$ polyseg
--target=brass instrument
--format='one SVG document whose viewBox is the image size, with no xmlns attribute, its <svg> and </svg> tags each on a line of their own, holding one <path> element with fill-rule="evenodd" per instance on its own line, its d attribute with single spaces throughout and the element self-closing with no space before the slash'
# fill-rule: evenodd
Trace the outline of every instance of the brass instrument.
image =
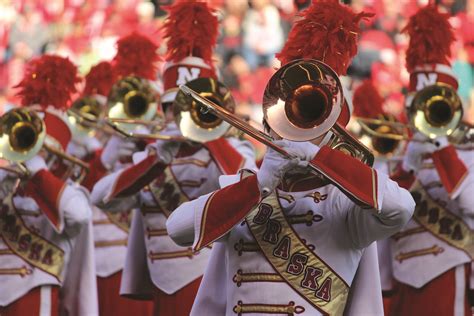
<svg viewBox="0 0 474 316">
<path fill-rule="evenodd" d="M 383 118 L 378 119 L 356 118 L 363 129 L 374 136 L 384 138 L 395 140 L 409 140 L 410 136 L 407 130 L 412 129 L 419 131 L 430 139 L 434 139 L 441 136 L 448 136 L 450 140 L 456 143 L 462 140 L 464 135 L 469 129 L 461 120 L 463 115 L 462 102 L 455 90 L 448 85 L 439 83 L 426 87 L 419 91 L 413 94 L 413 98 L 408 109 L 409 124 L 401 123 Z M 376 127 L 384 125 L 392 128 L 392 132 L 386 133 L 379 133 L 375 131 Z"/>
<path fill-rule="evenodd" d="M 134 76 L 129 76 L 120 80 L 114 84 L 108 97 L 108 119 L 122 130 L 130 133 L 136 129 L 136 124 L 130 124 L 125 122 L 113 121 L 116 119 L 151 121 L 157 113 L 158 96 L 146 79 L 141 78 Z"/>
<path fill-rule="evenodd" d="M 88 170 L 88 164 L 79 159 L 69 155 L 60 150 L 55 148 L 47 142 L 46 129 L 44 122 L 35 111 L 24 108 L 17 108 L 9 111 L 0 117 L 0 158 L 17 164 L 19 169 L 2 167 L 2 169 L 12 172 L 16 172 L 19 176 L 27 176 L 26 169 L 21 163 L 34 157 L 43 148 L 50 153 L 73 164 L 81 167 L 81 171 L 85 174 Z"/>
<path fill-rule="evenodd" d="M 391 157 L 401 150 L 403 142 L 409 138 L 408 130 L 406 124 L 398 122 L 394 116 L 389 114 L 384 114 L 377 118 L 365 118 L 357 117 L 355 118 L 361 128 L 362 133 L 361 137 L 368 136 L 369 141 L 367 145 L 374 151 L 377 156 L 387 157 Z"/>
<path fill-rule="evenodd" d="M 453 88 L 446 84 L 438 83 L 426 87 L 415 93 L 408 112 L 411 124 L 414 128 L 431 139 L 441 136 L 448 136 L 452 134 L 459 125 L 463 115 L 462 102 L 457 93 Z"/>
<path fill-rule="evenodd" d="M 342 87 L 336 73 L 326 65 L 316 60 L 298 60 L 284 66 L 274 74 L 266 88 L 263 103 L 265 119 L 273 130 L 280 136 L 287 139 L 298 141 L 308 141 L 323 137 L 324 144 L 349 154 L 371 166 L 373 162 L 373 156 L 367 148 L 351 136 L 336 122 L 340 112 L 343 100 Z M 200 111 L 206 114 L 211 113 L 279 153 L 288 158 L 294 158 L 282 148 L 273 143 L 273 137 L 255 128 L 244 121 L 230 111 L 197 92 L 187 85 L 181 85 L 179 94 L 192 99 L 201 105 Z M 314 165 L 310 164 L 308 166 L 315 175 L 324 177 L 355 200 L 362 202 L 357 197 L 337 183 L 338 182 Z"/>
<path fill-rule="evenodd" d="M 69 124 L 72 130 L 72 134 L 81 137 L 93 134 L 95 132 L 96 128 L 95 124 L 91 123 L 93 121 L 98 121 L 102 118 L 103 114 L 102 106 L 96 98 L 92 96 L 85 96 L 78 99 L 73 103 L 68 111 L 68 116 Z"/>
<path fill-rule="evenodd" d="M 466 122 L 461 122 L 459 125 L 449 137 L 450 142 L 456 145 L 458 145 L 462 147 L 465 146 L 472 146 L 474 143 L 474 125 L 471 124 Z"/>
<path fill-rule="evenodd" d="M 184 137 L 195 142 L 205 142 L 220 138 L 229 132 L 231 125 L 226 121 L 210 112 L 206 111 L 203 105 L 180 91 L 178 91 L 173 104 L 174 115 L 176 123 Z M 226 110 L 233 113 L 235 109 L 235 102 L 228 88 L 222 83 L 211 78 L 199 78 L 188 82 L 184 85 L 203 97 L 211 101 Z"/>
<path fill-rule="evenodd" d="M 344 99 L 342 85 L 337 75 L 328 65 L 316 60 L 303 60 L 294 61 L 279 69 L 272 77 L 266 87 L 263 99 L 263 105 L 264 119 L 275 133 L 282 138 L 295 141 L 307 141 L 326 136 L 322 143 L 335 149 L 339 149 L 371 166 L 374 158 L 369 149 L 348 133 L 337 122 L 344 103 Z"/>
<path fill-rule="evenodd" d="M 30 159 L 38 153 L 42 147 L 46 134 L 46 128 L 42 119 L 33 111 L 23 108 L 17 108 L 9 111 L 0 117 L 0 158 L 13 162 L 22 162 Z"/>
</svg>

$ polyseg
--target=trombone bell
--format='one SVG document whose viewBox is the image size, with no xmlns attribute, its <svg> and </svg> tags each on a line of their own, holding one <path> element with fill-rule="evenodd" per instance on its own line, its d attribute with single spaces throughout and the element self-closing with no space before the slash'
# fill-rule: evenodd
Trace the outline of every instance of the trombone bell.
<svg viewBox="0 0 474 316">
<path fill-rule="evenodd" d="M 82 138 L 90 135 L 95 132 L 95 126 L 92 122 L 98 121 L 102 118 L 103 114 L 102 107 L 98 100 L 91 96 L 86 96 L 76 100 L 68 111 L 68 118 L 73 136 Z"/>
<path fill-rule="evenodd" d="M 45 126 L 43 120 L 33 111 L 23 108 L 17 108 L 9 111 L 0 118 L 0 158 L 2 158 L 14 162 L 20 162 L 28 160 L 35 156 L 42 147 L 46 134 Z"/>
<path fill-rule="evenodd" d="M 378 137 L 374 136 L 371 141 L 372 147 L 377 153 L 383 156 L 389 155 L 396 151 L 401 141 L 393 139 L 384 137 Z M 375 129 L 375 133 L 376 132 L 383 135 L 387 134 L 392 133 L 392 128 L 386 125 L 382 125 Z"/>
<path fill-rule="evenodd" d="M 192 98 L 180 89 L 177 94 L 173 106 L 174 115 L 176 123 L 184 137 L 197 142 L 205 142 L 213 140 L 223 136 L 229 131 L 230 124 L 213 114 L 213 112 L 208 110 L 206 106 Z M 199 78 L 186 83 L 184 86 L 188 87 L 201 96 L 226 109 L 232 113 L 235 109 L 235 103 L 228 88 L 223 84 L 211 78 Z"/>
<path fill-rule="evenodd" d="M 441 136 L 448 136 L 452 134 L 459 125 L 461 121 L 463 113 L 462 104 L 461 100 L 454 89 L 445 84 L 437 83 L 437 84 L 426 87 L 416 93 L 409 109 L 409 115 L 411 122 L 417 130 L 424 134 L 431 139 Z"/>
<path fill-rule="evenodd" d="M 283 138 L 294 141 L 306 141 L 314 139 L 326 133 L 336 122 L 342 109 L 343 99 L 342 85 L 337 75 L 330 67 L 323 63 L 315 60 L 296 60 L 280 68 L 272 77 L 267 85 L 264 93 L 263 104 L 264 118 L 274 132 Z"/>
<path fill-rule="evenodd" d="M 108 118 L 112 121 L 115 119 L 134 119 L 138 120 L 151 121 L 157 113 L 157 107 L 158 103 L 157 96 L 150 84 L 144 79 L 134 76 L 130 76 L 122 79 L 115 83 L 112 88 L 108 98 L 108 104 L 109 108 L 108 113 Z M 115 122 L 121 129 L 130 132 L 137 130 L 137 124 L 121 123 Z"/>
</svg>

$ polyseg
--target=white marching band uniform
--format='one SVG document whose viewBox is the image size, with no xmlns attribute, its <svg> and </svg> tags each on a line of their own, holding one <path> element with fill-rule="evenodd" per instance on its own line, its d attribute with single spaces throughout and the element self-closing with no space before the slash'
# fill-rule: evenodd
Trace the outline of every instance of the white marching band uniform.
<svg viewBox="0 0 474 316">
<path fill-rule="evenodd" d="M 350 296 L 358 298 L 350 300 L 346 313 L 353 315 L 379 315 L 383 313 L 381 301 L 380 281 L 372 275 L 377 266 L 375 246 L 370 246 L 375 240 L 387 237 L 399 230 L 409 220 L 414 203 L 406 190 L 400 188 L 384 174 L 377 173 L 378 197 L 380 208 L 379 213 L 359 208 L 332 184 L 315 189 L 298 192 L 278 192 L 279 200 L 282 209 L 298 236 L 349 286 L 353 286 Z M 231 315 L 248 313 L 253 310 L 256 314 L 276 312 L 307 315 L 321 315 L 321 312 L 296 293 L 289 285 L 282 280 L 260 251 L 244 220 L 246 213 L 214 243 L 210 262 L 203 279 L 193 310 L 191 315 Z M 221 212 L 225 212 L 231 206 L 209 203 L 219 191 L 180 205 L 171 215 L 167 224 L 168 231 L 175 241 L 181 244 L 192 244 L 195 249 L 203 246 L 197 245 L 205 233 L 206 217 Z M 239 185 L 240 175 L 220 177 L 221 187 Z M 364 262 L 372 265 L 372 271 L 359 265 L 364 252 L 370 255 Z M 246 191 L 259 190 L 247 182 L 248 186 L 240 185 L 239 190 Z M 361 276 L 357 278 L 357 285 L 352 283 L 359 267 Z M 363 285 L 374 280 L 379 284 L 372 287 Z M 299 222 L 297 218 L 305 218 L 305 214 L 307 219 Z M 315 279 L 315 283 L 324 281 Z"/>
<path fill-rule="evenodd" d="M 2 227 L 2 239 L 0 239 L 0 282 L 2 289 L 0 293 L 0 306 L 6 306 L 16 301 L 36 287 L 41 287 L 41 315 L 51 315 L 51 287 L 61 286 L 61 311 L 70 315 L 98 315 L 91 219 L 92 214 L 88 192 L 76 184 L 66 183 L 57 194 L 57 222 L 53 223 L 50 219 L 38 205 L 33 198 L 16 194 L 12 197 L 10 192 L 1 191 L 2 211 L 13 207 L 8 224 Z M 13 188 L 7 183 L 15 180 L 7 177 L 6 172 L 0 170 L 0 176 L 3 188 Z M 17 255 L 10 247 L 16 243 L 25 251 L 24 257 Z M 24 259 L 33 256 L 37 256 L 36 261 L 41 258 L 41 264 L 37 265 Z M 46 243 L 38 244 L 35 250 L 35 242 L 41 239 Z M 21 236 L 14 236 L 19 232 L 24 232 Z M 50 172 L 43 170 L 39 170 L 44 174 Z M 47 182 L 42 185 L 53 185 Z M 7 242 L 4 238 L 11 238 Z"/>
<path fill-rule="evenodd" d="M 107 203 L 103 203 L 117 188 L 117 182 L 120 178 L 124 170 L 113 173 L 98 182 L 93 191 L 92 197 L 93 203 L 99 203 L 112 213 L 136 207 L 142 211 L 134 213 L 129 240 L 129 246 L 122 283 L 121 294 L 135 296 L 149 296 L 150 280 L 155 287 L 168 294 L 174 293 L 187 285 L 202 276 L 209 257 L 210 249 L 204 249 L 197 253 L 193 253 L 190 247 L 182 247 L 175 244 L 167 234 L 165 223 L 169 214 L 183 198 L 192 199 L 218 188 L 218 178 L 223 172 L 216 159 L 204 146 L 194 153 L 181 158 L 175 158 L 165 170 L 166 177 L 171 176 L 178 187 L 167 186 L 169 179 L 162 176 L 150 183 L 148 189 L 142 190 L 133 196 L 113 198 Z M 242 141 L 235 139 L 226 139 L 244 159 L 244 166 L 252 168 L 254 164 L 253 150 L 246 141 Z M 148 157 L 145 151 L 134 155 L 134 163 L 138 164 Z M 156 200 L 161 198 L 152 192 L 155 188 L 159 190 L 169 187 L 170 191 L 165 191 L 158 204 Z M 222 151 L 221 156 L 227 154 Z"/>
</svg>

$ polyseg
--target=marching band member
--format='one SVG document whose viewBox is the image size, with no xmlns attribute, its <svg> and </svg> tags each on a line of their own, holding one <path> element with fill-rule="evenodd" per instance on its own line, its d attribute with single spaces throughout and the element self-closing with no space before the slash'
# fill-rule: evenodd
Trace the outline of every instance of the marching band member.
<svg viewBox="0 0 474 316">
<path fill-rule="evenodd" d="M 361 141 L 375 152 L 375 158 L 373 168 L 385 174 L 390 175 L 397 163 L 391 160 L 396 159 L 402 149 L 402 141 L 383 137 L 390 134 L 396 135 L 400 135 L 398 130 L 388 125 L 380 124 L 374 124 L 374 120 L 396 122 L 394 117 L 386 113 L 383 107 L 383 99 L 377 90 L 371 79 L 367 79 L 355 88 L 353 95 L 353 103 L 354 111 L 353 115 L 358 124 L 354 124 L 354 129 L 359 129 L 356 133 Z M 381 285 L 383 296 L 384 310 L 385 314 L 389 311 L 393 289 L 392 279 L 393 275 L 390 251 L 390 239 L 377 240 L 377 250 Z M 367 119 L 370 121 L 363 121 Z"/>
<path fill-rule="evenodd" d="M 8 134 L 12 135 L 9 140 L 19 146 L 31 142 L 31 150 L 41 150 L 23 163 L 28 171 L 28 177 L 22 180 L 17 190 L 5 190 L 14 179 L 1 173 L 2 182 L 0 224 L 0 315 L 98 315 L 91 223 L 92 212 L 87 191 L 71 181 L 63 180 L 51 162 L 58 157 L 41 148 L 45 146 L 64 152 L 71 137 L 65 112 L 71 94 L 76 91 L 75 85 L 79 80 L 76 67 L 67 59 L 51 55 L 46 55 L 31 62 L 22 81 L 18 86 L 20 90 L 19 95 L 24 106 L 30 106 L 30 109 L 19 109 L 7 120 L 2 121 L 2 140 Z"/>
<path fill-rule="evenodd" d="M 178 86 L 194 79 L 211 83 L 212 93 L 217 97 L 226 96 L 228 105 L 234 106 L 228 90 L 212 78 L 216 78 L 212 64 L 212 48 L 215 44 L 217 36 L 217 16 L 205 3 L 194 1 L 183 1 L 170 7 L 170 15 L 165 25 L 165 33 L 168 40 L 168 53 L 163 76 L 165 91 L 162 102 L 167 125 L 159 134 L 172 137 L 172 140 L 159 140 L 154 144 L 148 145 L 147 150 L 133 156 L 134 166 L 110 174 L 95 185 L 92 195 L 93 202 L 113 211 L 139 206 L 141 212 L 134 213 L 122 283 L 122 294 L 136 298 L 153 297 L 155 315 L 185 316 L 189 314 L 208 259 L 210 250 L 206 248 L 194 253 L 189 247 L 178 247 L 168 236 L 165 225 L 166 219 L 177 206 L 184 202 L 217 189 L 219 175 L 235 173 L 241 166 L 254 167 L 253 150 L 247 142 L 231 137 L 223 137 L 204 143 L 177 140 L 183 136 L 174 122 L 174 109 L 172 104 L 175 98 Z"/>
<path fill-rule="evenodd" d="M 407 68 L 410 74 L 410 94 L 406 105 L 410 106 L 408 115 L 418 131 L 408 145 L 401 169 L 393 177 L 402 185 L 410 190 L 417 204 L 413 218 L 403 231 L 392 237 L 392 257 L 394 278 L 398 281 L 395 299 L 392 305 L 391 315 L 470 315 L 467 295 L 470 264 L 474 254 L 473 235 L 474 219 L 474 153 L 472 149 L 462 150 L 450 143 L 450 138 L 437 134 L 437 129 L 446 129 L 445 134 L 451 133 L 447 128 L 456 128 L 452 124 L 461 118 L 462 106 L 456 92 L 458 84 L 449 63 L 450 47 L 454 40 L 454 33 L 446 15 L 439 12 L 435 6 L 430 5 L 419 10 L 410 20 L 404 31 L 410 35 L 410 40 L 406 58 Z M 430 134 L 430 139 L 424 134 Z"/>
<path fill-rule="evenodd" d="M 269 148 L 265 155 L 261 168 L 255 173 L 244 171 L 239 174 L 220 178 L 221 189 L 182 204 L 172 213 L 167 222 L 168 233 L 178 244 L 190 246 L 197 252 L 214 242 L 210 261 L 203 278 L 191 315 L 244 315 L 248 314 L 323 315 L 342 315 L 344 311 L 350 315 L 379 315 L 383 314 L 378 274 L 366 269 L 365 261 L 371 253 L 373 242 L 395 233 L 408 221 L 414 208 L 414 203 L 408 192 L 384 175 L 352 157 L 322 144 L 327 140 L 328 132 L 311 141 L 296 142 L 285 139 L 282 135 L 295 140 L 302 133 L 312 134 L 330 118 L 333 125 L 341 113 L 333 108 L 343 106 L 341 87 L 336 73 L 345 74 L 349 62 L 356 52 L 356 40 L 359 30 L 358 23 L 366 14 L 355 14 L 348 7 L 331 0 L 314 2 L 294 25 L 283 51 L 278 56 L 283 66 L 269 81 L 264 98 L 264 122 L 277 144 L 296 158 L 288 159 Z M 309 173 L 307 168 L 310 163 L 338 182 L 338 188 Z M 286 121 L 299 125 L 299 129 L 291 129 Z M 361 285 L 374 279 L 373 287 Z M 319 107 L 331 108 L 329 114 Z M 312 129 L 300 128 L 312 124 Z M 377 264 L 376 259 L 368 264 Z M 344 124 L 348 121 L 347 111 Z"/>
<path fill-rule="evenodd" d="M 151 315 L 152 307 L 150 302 L 139 302 L 124 298 L 120 296 L 120 284 L 127 246 L 128 233 L 130 228 L 131 212 L 112 213 L 104 211 L 93 205 L 93 221 L 95 253 L 99 306 L 99 315 L 129 315 L 133 313 L 146 316 Z M 81 117 L 70 116 L 70 121 L 74 122 L 73 137 L 68 149 L 69 153 L 89 163 L 89 172 L 82 182 L 83 186 L 92 191 L 93 185 L 100 179 L 110 172 L 105 165 L 116 165 L 111 160 L 113 156 L 119 158 L 116 147 L 109 145 L 103 156 L 102 143 L 97 137 L 100 131 L 94 129 L 93 125 L 81 124 Z M 72 108 L 80 115 L 88 115 L 100 121 L 104 115 L 107 98 L 116 79 L 116 72 L 110 62 L 102 62 L 91 68 L 85 79 L 85 86 L 82 96 L 73 103 Z M 123 48 L 122 43 L 127 40 L 122 39 L 118 46 L 119 53 Z M 119 149 L 122 143 L 124 147 L 130 145 L 125 142 L 119 142 Z M 154 55 L 157 47 L 151 46 L 151 51 Z M 123 152 L 131 156 L 131 150 Z M 134 146 L 129 146 L 134 150 Z"/>
</svg>

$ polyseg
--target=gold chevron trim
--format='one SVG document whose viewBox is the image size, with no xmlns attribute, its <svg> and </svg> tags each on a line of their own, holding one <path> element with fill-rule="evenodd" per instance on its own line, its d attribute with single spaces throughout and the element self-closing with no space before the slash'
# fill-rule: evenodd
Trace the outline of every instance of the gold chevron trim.
<svg viewBox="0 0 474 316">
<path fill-rule="evenodd" d="M 437 246 L 439 245 L 434 245 L 431 247 L 417 250 L 408 252 L 402 252 L 398 254 L 395 258 L 401 263 L 406 260 L 411 258 L 428 255 L 433 255 L 435 256 L 443 252 L 444 252 L 444 248 Z"/>
<path fill-rule="evenodd" d="M 296 314 L 302 314 L 306 309 L 302 306 L 297 305 L 292 301 L 285 305 L 261 304 L 245 304 L 241 301 L 238 301 L 237 305 L 234 306 L 233 310 L 236 314 L 240 316 L 244 314 L 252 313 L 269 314 L 276 314 L 292 316 Z"/>
</svg>

